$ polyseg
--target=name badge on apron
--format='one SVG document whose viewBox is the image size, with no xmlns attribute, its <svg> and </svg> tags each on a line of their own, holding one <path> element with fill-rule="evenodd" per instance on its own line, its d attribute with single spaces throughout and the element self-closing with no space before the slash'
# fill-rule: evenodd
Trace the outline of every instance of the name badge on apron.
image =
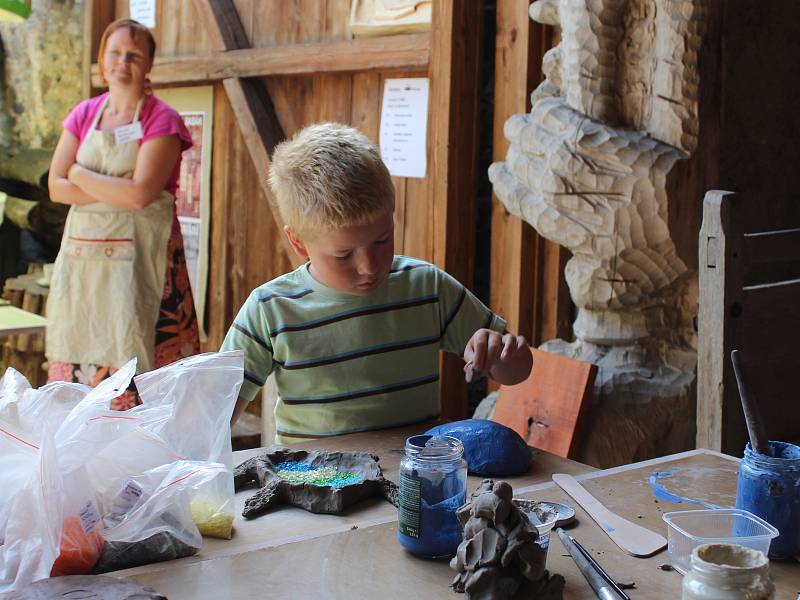
<svg viewBox="0 0 800 600">
<path fill-rule="evenodd" d="M 120 145 L 132 141 L 140 139 L 143 137 L 143 133 L 142 126 L 140 121 L 135 121 L 133 123 L 115 128 L 114 130 L 115 144 Z"/>
</svg>

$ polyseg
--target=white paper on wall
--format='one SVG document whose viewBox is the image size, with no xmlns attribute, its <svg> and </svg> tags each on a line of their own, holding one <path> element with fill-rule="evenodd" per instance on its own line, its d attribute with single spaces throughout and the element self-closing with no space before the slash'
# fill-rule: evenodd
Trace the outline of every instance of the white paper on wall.
<svg viewBox="0 0 800 600">
<path fill-rule="evenodd" d="M 403 177 L 424 178 L 426 173 L 426 142 L 429 84 L 428 78 L 404 78 L 400 79 L 387 79 L 385 83 L 381 113 L 380 136 L 380 149 L 382 158 L 392 176 Z"/>
</svg>

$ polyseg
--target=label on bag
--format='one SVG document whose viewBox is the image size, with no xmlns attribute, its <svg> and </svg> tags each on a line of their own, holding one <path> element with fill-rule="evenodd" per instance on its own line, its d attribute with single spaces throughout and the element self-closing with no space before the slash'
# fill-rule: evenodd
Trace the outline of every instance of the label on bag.
<svg viewBox="0 0 800 600">
<path fill-rule="evenodd" d="M 143 129 L 140 121 L 136 121 L 136 122 L 126 125 L 118 127 L 114 129 L 115 143 L 118 145 L 143 138 Z"/>
<path fill-rule="evenodd" d="M 85 534 L 88 534 L 95 529 L 100 521 L 100 516 L 93 502 L 90 499 L 78 513 L 78 516 Z"/>
<path fill-rule="evenodd" d="M 125 483 L 115 499 L 115 503 L 125 507 L 125 510 L 132 508 L 143 494 L 143 488 L 136 481 L 128 479 Z"/>
<path fill-rule="evenodd" d="M 420 535 L 421 517 L 421 483 L 420 479 L 403 473 L 400 474 L 398 520 L 399 532 L 407 536 L 414 538 L 419 539 Z"/>
</svg>

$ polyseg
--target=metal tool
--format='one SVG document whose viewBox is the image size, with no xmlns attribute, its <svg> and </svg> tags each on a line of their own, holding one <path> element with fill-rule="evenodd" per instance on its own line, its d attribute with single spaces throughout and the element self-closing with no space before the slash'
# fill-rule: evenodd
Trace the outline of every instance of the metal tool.
<svg viewBox="0 0 800 600">
<path fill-rule="evenodd" d="M 567 534 L 570 539 L 578 549 L 592 565 L 595 569 L 615 590 L 624 600 L 631 600 L 629 596 L 619 585 L 599 564 L 581 544 L 571 536 Z"/>
<path fill-rule="evenodd" d="M 471 361 L 467 363 L 466 367 L 465 376 L 465 380 L 467 383 L 471 383 L 473 379 L 474 374 L 473 373 L 473 364 Z"/>
<path fill-rule="evenodd" d="M 597 596 L 602 600 L 618 600 L 615 590 L 598 571 L 594 568 L 592 564 L 578 548 L 575 544 L 573 539 L 561 528 L 557 528 L 556 531 L 564 546 L 575 562 L 577 566 Z"/>
</svg>

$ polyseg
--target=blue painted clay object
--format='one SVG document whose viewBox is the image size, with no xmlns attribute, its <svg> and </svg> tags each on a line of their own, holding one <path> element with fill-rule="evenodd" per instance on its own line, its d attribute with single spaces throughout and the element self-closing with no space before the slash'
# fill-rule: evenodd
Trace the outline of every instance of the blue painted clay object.
<svg viewBox="0 0 800 600">
<path fill-rule="evenodd" d="M 769 552 L 769 557 L 775 559 L 789 558 L 800 553 L 800 447 L 784 442 L 770 441 L 773 457 L 755 453 L 748 442 L 745 450 L 744 457 L 740 463 L 737 488 L 736 507 L 746 510 L 764 519 L 779 530 L 779 536 L 772 541 Z"/>
<path fill-rule="evenodd" d="M 513 430 L 501 424 L 492 421 L 479 419 L 467 419 L 437 426 L 427 431 L 427 435 L 448 435 L 460 439 L 464 447 L 464 455 L 468 465 L 469 472 L 483 476 L 508 476 L 527 473 L 530 468 L 532 461 L 530 449 L 520 435 Z"/>
</svg>

